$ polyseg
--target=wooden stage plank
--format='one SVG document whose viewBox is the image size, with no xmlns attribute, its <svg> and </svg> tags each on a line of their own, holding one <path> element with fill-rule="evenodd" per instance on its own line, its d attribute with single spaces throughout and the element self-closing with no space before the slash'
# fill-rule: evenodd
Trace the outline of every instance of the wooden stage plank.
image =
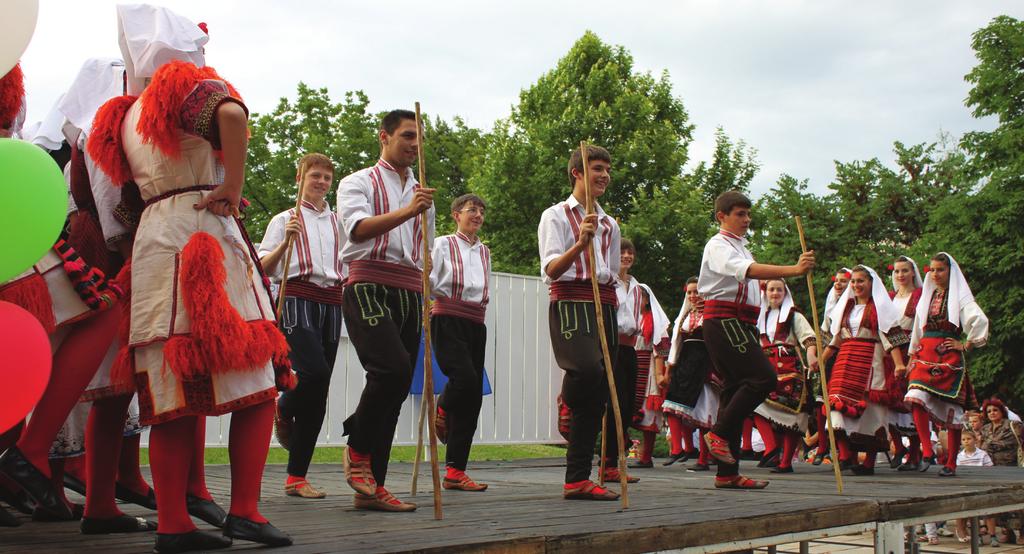
<svg viewBox="0 0 1024 554">
<path fill-rule="evenodd" d="M 292 535 L 297 544 L 278 553 L 355 552 L 576 552 L 591 551 L 639 552 L 718 543 L 869 522 L 895 520 L 1024 502 L 1024 470 L 1013 468 L 960 468 L 957 478 L 941 479 L 934 473 L 902 473 L 880 468 L 872 477 L 845 477 L 845 495 L 836 495 L 831 468 L 799 464 L 795 474 L 775 475 L 744 464 L 744 473 L 774 481 L 764 491 L 724 491 L 714 489 L 712 472 L 694 473 L 677 466 L 633 471 L 642 481 L 630 487 L 631 510 L 622 511 L 618 502 L 570 502 L 559 498 L 564 468 L 560 459 L 475 463 L 470 471 L 475 479 L 492 485 L 486 493 L 444 492 L 445 521 L 433 521 L 428 490 L 411 499 L 422 504 L 420 510 L 409 515 L 354 511 L 351 505 L 351 494 L 344 483 L 340 465 L 315 465 L 309 478 L 331 496 L 319 501 L 283 496 L 284 466 L 268 466 L 263 480 L 261 511 L 275 524 Z M 83 537 L 74 523 L 34 523 L 25 516 L 22 528 L 0 529 L 0 552 L 63 552 L 115 554 L 150 551 L 154 537 L 145 535 Z M 207 467 L 207 485 L 226 509 L 231 485 L 227 466 Z M 388 488 L 401 498 L 408 498 L 411 464 L 394 464 L 389 475 Z M 133 506 L 123 506 L 126 513 L 155 518 L 152 512 Z M 239 541 L 231 550 L 249 550 L 260 546 Z"/>
</svg>

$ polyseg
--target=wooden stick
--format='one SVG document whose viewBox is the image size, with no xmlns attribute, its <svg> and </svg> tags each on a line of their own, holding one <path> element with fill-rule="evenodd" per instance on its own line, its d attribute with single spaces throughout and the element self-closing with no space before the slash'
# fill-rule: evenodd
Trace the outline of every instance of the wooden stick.
<svg viewBox="0 0 1024 554">
<path fill-rule="evenodd" d="M 280 320 L 284 303 L 286 284 L 288 277 L 290 262 L 290 258 L 294 244 L 294 235 L 287 235 L 286 240 L 286 252 L 283 261 L 283 267 L 282 278 L 279 289 L 278 301 L 276 311 L 276 319 Z M 297 188 L 297 195 L 295 211 L 301 223 L 303 221 L 301 210 L 307 167 L 304 161 L 299 169 L 299 182 Z"/>
<path fill-rule="evenodd" d="M 603 311 L 596 271 L 596 244 L 592 238 L 589 247 L 586 251 L 589 270 L 589 276 L 592 286 L 598 330 L 612 407 L 612 414 L 614 418 L 618 441 L 618 463 L 621 491 L 622 509 L 629 509 L 626 466 L 626 460 L 624 450 L 624 434 L 610 351 L 608 344 L 603 316 Z M 585 206 L 587 215 L 594 214 L 594 202 L 591 192 L 589 178 L 589 159 L 586 141 L 581 141 L 580 145 L 583 167 L 583 178 L 585 185 Z"/>
<path fill-rule="evenodd" d="M 822 390 L 823 404 L 825 408 L 826 426 L 829 437 L 830 449 L 830 454 L 834 471 L 838 493 L 843 494 L 843 484 L 839 460 L 837 455 L 835 437 L 831 416 L 831 407 L 827 386 L 827 377 L 824 364 L 820 360 L 824 354 L 813 282 L 813 270 L 806 274 L 807 284 L 812 312 L 812 324 L 815 334 L 817 354 L 819 361 L 819 374 Z M 802 251 L 806 253 L 808 249 L 800 216 L 795 216 Z"/>
<path fill-rule="evenodd" d="M 423 273 L 423 297 L 422 326 L 424 330 L 423 397 L 427 404 L 427 422 L 433 486 L 434 508 L 434 516 L 436 520 L 443 520 L 440 477 L 438 462 L 438 451 L 435 424 L 436 411 L 433 390 L 433 369 L 431 351 L 430 307 L 431 285 L 430 281 L 431 265 L 431 249 L 428 236 L 428 211 L 420 213 L 421 222 Z M 419 183 L 421 187 L 426 187 L 425 170 L 420 104 L 416 101 L 415 108 L 416 138 L 417 142 Z M 422 425 L 419 430 L 420 437 L 417 441 L 422 441 Z"/>
<path fill-rule="evenodd" d="M 411 485 L 411 495 L 416 496 L 417 490 L 419 471 L 419 466 L 422 458 L 423 448 L 423 427 L 426 416 L 426 411 L 427 405 L 426 398 L 422 396 L 417 426 L 417 442 L 414 461 Z"/>
<path fill-rule="evenodd" d="M 599 467 L 599 484 L 603 487 L 605 484 L 605 477 L 604 475 L 606 467 L 606 448 L 607 426 L 607 407 L 603 413 L 602 422 L 601 439 Z"/>
</svg>

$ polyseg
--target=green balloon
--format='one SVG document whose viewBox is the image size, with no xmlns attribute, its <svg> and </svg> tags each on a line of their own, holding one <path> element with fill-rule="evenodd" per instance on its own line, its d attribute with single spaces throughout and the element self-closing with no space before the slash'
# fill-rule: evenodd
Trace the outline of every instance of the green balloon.
<svg viewBox="0 0 1024 554">
<path fill-rule="evenodd" d="M 66 219 L 68 203 L 68 192 L 61 169 L 45 151 L 29 142 L 13 139 L 0 139 L 0 283 L 5 282 L 25 271 L 41 259 L 48 249 L 52 247 L 58 237 Z"/>
</svg>

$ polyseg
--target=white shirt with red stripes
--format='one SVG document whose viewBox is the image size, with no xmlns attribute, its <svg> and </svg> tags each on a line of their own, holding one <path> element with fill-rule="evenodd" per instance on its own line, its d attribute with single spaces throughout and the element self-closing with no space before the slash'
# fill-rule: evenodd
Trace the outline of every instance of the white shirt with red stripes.
<svg viewBox="0 0 1024 554">
<path fill-rule="evenodd" d="M 344 265 L 359 260 L 372 260 L 398 264 L 418 269 L 424 268 L 421 252 L 422 232 L 419 216 L 410 219 L 385 234 L 360 242 L 352 240 L 352 233 L 359 222 L 366 218 L 385 214 L 411 204 L 415 190 L 420 186 L 411 167 L 406 169 L 406 179 L 404 185 L 398 172 L 382 158 L 374 166 L 360 170 L 342 179 L 338 189 L 338 214 L 346 240 L 341 252 L 341 260 Z M 427 212 L 427 238 L 433 240 L 435 209 L 432 205 Z"/>
<path fill-rule="evenodd" d="M 568 199 L 548 208 L 543 212 L 538 228 L 538 238 L 541 266 L 541 274 L 545 283 L 550 284 L 555 281 L 548 276 L 545 269 L 550 262 L 567 252 L 578 239 L 580 226 L 585 215 L 585 206 L 571 194 Z M 620 265 L 620 231 L 617 222 L 606 213 L 596 201 L 594 207 L 598 217 L 598 225 L 594 237 L 597 257 L 596 264 L 596 274 L 599 285 L 615 285 Z M 589 269 L 587 263 L 587 254 L 579 255 L 567 271 L 560 276 L 556 281 L 584 281 L 589 279 Z"/>
<path fill-rule="evenodd" d="M 698 281 L 698 292 L 704 300 L 726 301 L 760 307 L 760 290 L 757 280 L 748 278 L 747 273 L 750 267 L 755 261 L 747 246 L 748 240 L 724 230 L 720 230 L 716 235 L 710 238 L 704 249 Z"/>
<path fill-rule="evenodd" d="M 326 207 L 320 211 L 311 203 L 302 200 L 300 214 L 303 225 L 303 229 L 294 242 L 288 264 L 288 278 L 304 280 L 321 287 L 337 286 L 343 278 L 340 250 L 343 242 L 336 214 Z M 258 255 L 261 259 L 279 246 L 286 238 L 285 227 L 297 211 L 293 208 L 275 215 L 272 219 L 259 246 Z M 276 283 L 280 283 L 285 265 L 283 260 L 268 276 Z"/>
<path fill-rule="evenodd" d="M 619 335 L 632 336 L 639 334 L 641 325 L 640 317 L 642 313 L 643 297 L 643 290 L 636 278 L 630 275 L 628 281 L 617 279 L 616 293 L 618 300 L 617 313 L 618 331 Z"/>
<path fill-rule="evenodd" d="M 488 247 L 477 238 L 472 242 L 467 235 L 457 231 L 455 234 L 439 237 L 435 240 L 432 252 L 431 286 L 433 295 L 486 306 L 489 300 L 490 254 Z"/>
</svg>

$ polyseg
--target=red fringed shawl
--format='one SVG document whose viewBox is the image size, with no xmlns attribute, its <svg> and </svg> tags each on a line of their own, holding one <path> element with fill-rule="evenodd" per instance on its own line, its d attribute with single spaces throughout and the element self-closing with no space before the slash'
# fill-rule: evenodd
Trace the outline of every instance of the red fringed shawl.
<svg viewBox="0 0 1024 554">
<path fill-rule="evenodd" d="M 25 93 L 24 88 L 24 80 L 22 71 L 18 63 L 5 75 L 0 80 L 0 128 L 7 128 L 11 125 L 21 109 Z"/>
</svg>

